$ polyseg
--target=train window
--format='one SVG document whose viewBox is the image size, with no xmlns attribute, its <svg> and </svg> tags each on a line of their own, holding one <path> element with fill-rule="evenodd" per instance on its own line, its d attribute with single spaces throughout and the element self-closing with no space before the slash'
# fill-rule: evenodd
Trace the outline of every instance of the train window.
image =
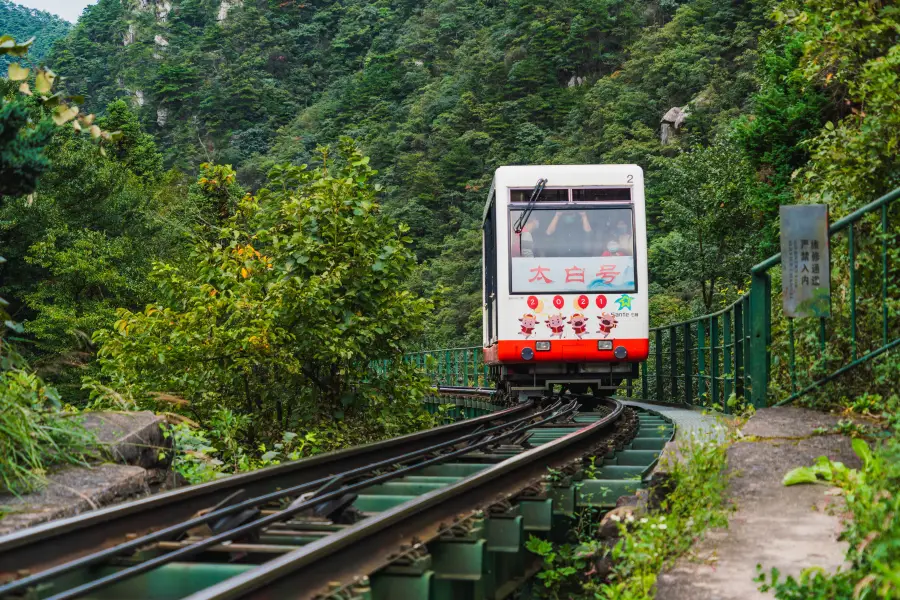
<svg viewBox="0 0 900 600">
<path fill-rule="evenodd" d="M 610 201 L 631 202 L 631 188 L 594 188 L 596 189 L 585 188 L 581 189 L 574 189 L 572 194 L 574 202 L 599 202 Z"/>
<path fill-rule="evenodd" d="M 529 216 L 521 233 L 516 234 L 512 226 L 522 213 L 521 209 L 510 209 L 510 232 L 511 282 L 510 293 L 599 291 L 606 292 L 637 292 L 635 272 L 633 212 L 631 208 L 587 208 L 571 206 L 562 209 L 538 208 Z"/>
<path fill-rule="evenodd" d="M 569 189 L 549 189 L 545 188 L 537 198 L 537 202 L 558 202 L 567 203 L 569 200 Z M 533 192 L 533 187 L 526 189 L 512 189 L 510 192 L 510 203 L 527 203 L 530 199 Z"/>
</svg>

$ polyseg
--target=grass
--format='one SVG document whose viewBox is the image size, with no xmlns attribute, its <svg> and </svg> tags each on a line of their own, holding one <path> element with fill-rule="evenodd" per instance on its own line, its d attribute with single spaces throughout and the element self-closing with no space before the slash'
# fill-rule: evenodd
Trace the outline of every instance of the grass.
<svg viewBox="0 0 900 600">
<path fill-rule="evenodd" d="M 41 486 L 45 481 L 45 474 L 51 465 L 62 463 L 82 464 L 94 438 L 61 410 L 56 392 L 33 373 L 24 370 L 12 369 L 0 373 L 0 457 L 0 490 L 18 494 L 27 492 Z"/>
<path fill-rule="evenodd" d="M 727 526 L 728 507 L 725 501 L 726 479 L 723 475 L 726 465 L 726 444 L 697 437 L 679 442 L 679 451 L 684 460 L 665 465 L 670 475 L 670 492 L 657 509 L 639 517 L 628 517 L 618 522 L 619 538 L 612 544 L 595 537 L 601 514 L 587 510 L 577 516 L 574 532 L 578 542 L 571 544 L 555 544 L 532 537 L 528 549 L 544 557 L 544 567 L 538 578 L 544 582 L 541 594 L 546 598 L 630 600 L 648 600 L 654 597 L 654 589 L 658 575 L 677 558 L 685 553 L 710 528 Z M 597 570 L 601 560 L 612 564 L 606 577 L 597 577 Z"/>
</svg>

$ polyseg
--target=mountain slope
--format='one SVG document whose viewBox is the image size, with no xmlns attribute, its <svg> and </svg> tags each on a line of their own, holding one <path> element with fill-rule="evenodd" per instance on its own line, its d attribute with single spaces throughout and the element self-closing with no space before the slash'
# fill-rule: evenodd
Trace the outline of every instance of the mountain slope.
<svg viewBox="0 0 900 600">
<path fill-rule="evenodd" d="M 16 40 L 23 41 L 36 37 L 35 41 L 28 55 L 27 61 L 38 63 L 47 56 L 53 43 L 58 39 L 64 37 L 72 27 L 70 23 L 50 13 L 25 7 L 5 0 L 0 0 L 0 34 L 13 36 Z M 8 64 L 9 60 L 8 56 L 1 56 L 0 61 L 3 65 Z"/>
<path fill-rule="evenodd" d="M 433 328 L 433 341 L 460 342 L 473 339 L 480 303 L 478 291 L 478 218 L 492 170 L 505 163 L 635 162 L 651 172 L 693 145 L 709 143 L 747 109 L 756 85 L 757 38 L 770 24 L 771 0 L 314 0 L 103 0 L 87 10 L 70 36 L 57 45 L 52 63 L 69 78 L 71 88 L 86 92 L 93 111 L 99 111 L 114 98 L 128 98 L 159 142 L 167 163 L 189 171 L 205 160 L 234 165 L 245 185 L 259 187 L 273 163 L 315 161 L 315 148 L 349 134 L 360 142 L 380 172 L 387 211 L 409 223 L 423 267 L 413 287 L 427 295 L 450 288 Z M 688 120 L 663 142 L 661 118 L 673 107 L 688 107 Z M 665 229 L 651 188 L 652 227 Z"/>
</svg>

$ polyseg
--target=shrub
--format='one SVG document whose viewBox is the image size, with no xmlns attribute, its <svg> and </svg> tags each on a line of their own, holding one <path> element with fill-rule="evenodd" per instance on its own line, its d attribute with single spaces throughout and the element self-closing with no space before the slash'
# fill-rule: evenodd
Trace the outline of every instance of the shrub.
<svg viewBox="0 0 900 600">
<path fill-rule="evenodd" d="M 286 166 L 273 169 L 268 186 L 255 197 L 246 196 L 211 241 L 195 237 L 188 265 L 156 264 L 153 275 L 157 288 L 157 301 L 138 312 L 120 308 L 114 328 L 96 333 L 103 381 L 115 389 L 126 390 L 144 406 L 157 407 L 159 397 L 178 398 L 180 409 L 207 423 L 215 410 L 225 408 L 250 419 L 244 436 L 251 443 L 259 433 L 275 439 L 285 431 L 311 430 L 335 420 L 343 420 L 347 443 L 357 443 L 418 429 L 433 423 L 420 406 L 429 386 L 413 367 L 398 360 L 405 347 L 424 332 L 432 304 L 405 291 L 404 283 L 416 265 L 403 227 L 382 216 L 376 197 L 380 187 L 370 182 L 375 172 L 349 139 L 342 141 L 337 161 L 323 148 L 321 168 Z M 392 367 L 376 372 L 368 367 L 372 360 L 388 361 Z"/>
</svg>

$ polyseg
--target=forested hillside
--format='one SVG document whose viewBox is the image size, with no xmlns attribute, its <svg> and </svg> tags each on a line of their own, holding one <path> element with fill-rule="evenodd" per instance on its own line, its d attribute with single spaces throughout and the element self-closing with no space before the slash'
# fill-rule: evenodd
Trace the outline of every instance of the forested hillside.
<svg viewBox="0 0 900 600">
<path fill-rule="evenodd" d="M 25 7 L 6 0 L 0 0 L 0 30 L 6 35 L 12 35 L 16 40 L 25 41 L 33 37 L 36 38 L 27 57 L 30 62 L 40 63 L 48 54 L 53 43 L 67 34 L 72 27 L 70 23 L 50 13 Z M 5 56 L 1 56 L 0 63 L 4 66 L 11 61 Z"/>
<path fill-rule="evenodd" d="M 2 282 L 42 361 L 92 360 L 92 335 L 117 307 L 140 308 L 153 286 L 146 279 L 159 248 L 178 247 L 170 237 L 193 228 L 209 193 L 189 182 L 196 174 L 235 173 L 231 198 L 264 185 L 270 167 L 284 162 L 320 164 L 319 145 L 334 145 L 342 134 L 356 139 L 376 170 L 386 213 L 407 224 L 419 265 L 407 284 L 414 293 L 436 299 L 436 309 L 421 345 L 476 343 L 480 328 L 479 217 L 493 168 L 507 163 L 634 162 L 646 169 L 650 207 L 652 319 L 659 324 L 721 306 L 745 287 L 748 267 L 776 250 L 778 204 L 826 199 L 835 219 L 898 184 L 896 63 L 895 17 L 889 5 L 860 6 L 835 0 L 808 3 L 716 0 L 573 0 L 488 2 L 473 0 L 294 2 L 219 0 L 137 2 L 102 0 L 91 8 L 49 57 L 70 90 L 87 93 L 87 106 L 127 131 L 115 157 L 83 159 L 108 164 L 108 175 L 81 189 L 62 171 L 48 177 L 39 193 L 65 202 L 35 211 L 14 203 L 3 210 L 25 212 L 7 217 L 4 253 L 11 259 Z M 89 269 L 75 249 L 85 248 L 99 264 L 129 264 L 135 276 Z M 52 151 L 63 166 L 77 146 L 59 142 Z M 125 214 L 142 215 L 121 228 L 100 225 Z M 86 189 L 96 194 L 91 215 L 80 210 Z M 108 276 L 85 290 L 82 282 Z M 105 237 L 103 244 L 86 240 L 89 235 Z"/>
<path fill-rule="evenodd" d="M 404 352 L 479 343 L 481 318 L 480 215 L 494 168 L 509 164 L 637 163 L 645 172 L 649 218 L 650 318 L 653 325 L 713 313 L 745 293 L 753 264 L 778 250 L 779 205 L 827 202 L 833 222 L 900 185 L 900 14 L 895 3 L 878 0 L 117 0 L 100 0 L 44 54 L 65 23 L 9 4 L 0 54 L 9 63 L 0 82 L 0 451 L 0 492 L 34 489 L 52 464 L 87 460 L 86 435 L 76 417 L 90 410 L 154 410 L 175 422 L 173 469 L 193 483 L 436 426 L 446 415 L 424 409 L 434 384 L 417 365 L 402 360 Z M 873 414 L 892 415 L 877 458 L 863 456 L 866 474 L 854 483 L 886 482 L 857 495 L 861 528 L 849 536 L 853 568 L 834 577 L 835 587 L 797 592 L 797 582 L 785 584 L 778 598 L 890 597 L 896 587 L 896 526 L 895 485 L 898 448 L 897 344 L 900 224 L 896 202 L 849 225 L 831 253 L 831 318 L 797 320 L 775 318 L 771 340 L 765 337 L 765 284 L 754 288 L 748 366 L 754 399 L 780 400 L 797 388 L 796 373 L 829 387 L 815 388 L 803 401 L 867 417 L 837 424 L 856 435 Z M 715 393 L 700 398 L 705 407 L 741 409 L 739 394 L 729 394 L 730 356 L 738 363 L 738 330 L 712 323 L 683 354 L 697 357 L 696 392 L 725 380 L 720 406 Z M 641 593 L 616 588 L 617 597 L 645 598 L 664 556 L 634 548 L 658 566 L 621 572 Z M 678 358 L 672 339 L 691 330 L 671 327 L 667 376 L 676 388 Z M 655 336 L 656 358 L 666 353 Z M 556 577 L 571 569 L 556 562 Z"/>
<path fill-rule="evenodd" d="M 315 161 L 315 148 L 348 134 L 359 141 L 380 173 L 387 211 L 410 225 L 422 267 L 411 285 L 418 292 L 443 296 L 427 344 L 466 343 L 477 340 L 479 294 L 477 221 L 492 169 L 505 163 L 635 162 L 647 170 L 653 214 L 651 259 L 658 321 L 712 307 L 739 288 L 749 265 L 774 251 L 777 204 L 793 201 L 792 175 L 827 138 L 823 127 L 848 115 L 852 131 L 863 93 L 857 82 L 869 60 L 888 52 L 890 40 L 849 55 L 826 46 L 821 57 L 803 41 L 831 34 L 825 26 L 792 18 L 791 4 L 762 0 L 739 2 L 724 0 L 574 0 L 490 2 L 471 0 L 293 2 L 221 0 L 139 2 L 100 0 L 56 50 L 53 60 L 98 110 L 115 98 L 125 98 L 157 139 L 166 164 L 192 172 L 202 160 L 233 165 L 242 184 L 257 188 L 273 163 Z M 888 186 L 889 176 L 858 190 L 860 202 Z M 843 3 L 821 1 L 807 9 L 823 18 Z M 699 229 L 709 236 L 702 253 L 696 245 Z"/>
</svg>

